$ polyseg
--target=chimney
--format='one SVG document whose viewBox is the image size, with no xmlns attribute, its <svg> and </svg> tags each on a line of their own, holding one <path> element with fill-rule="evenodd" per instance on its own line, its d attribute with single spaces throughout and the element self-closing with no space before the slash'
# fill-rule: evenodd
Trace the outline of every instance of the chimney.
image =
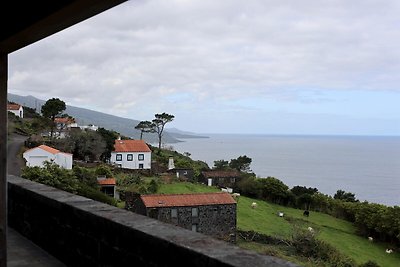
<svg viewBox="0 0 400 267">
<path fill-rule="evenodd" d="M 168 170 L 174 169 L 175 168 L 174 164 L 174 160 L 173 157 L 169 157 Z"/>
</svg>

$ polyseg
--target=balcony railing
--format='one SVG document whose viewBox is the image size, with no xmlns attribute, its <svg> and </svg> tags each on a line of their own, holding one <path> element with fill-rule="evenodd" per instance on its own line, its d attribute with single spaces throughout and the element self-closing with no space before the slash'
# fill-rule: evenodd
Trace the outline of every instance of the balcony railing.
<svg viewBox="0 0 400 267">
<path fill-rule="evenodd" d="M 14 176 L 8 176 L 8 217 L 9 225 L 68 266 L 190 266 L 284 266 L 298 266 L 277 258 L 263 255 L 243 249 L 226 242 L 172 225 L 166 224 L 150 218 L 47 186 Z"/>
</svg>

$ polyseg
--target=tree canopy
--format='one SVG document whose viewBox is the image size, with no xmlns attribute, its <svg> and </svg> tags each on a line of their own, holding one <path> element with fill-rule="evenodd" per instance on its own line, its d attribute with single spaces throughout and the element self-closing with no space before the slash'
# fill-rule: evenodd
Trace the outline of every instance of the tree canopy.
<svg viewBox="0 0 400 267">
<path fill-rule="evenodd" d="M 231 159 L 229 166 L 230 168 L 235 169 L 242 172 L 250 172 L 250 165 L 252 161 L 253 160 L 245 155 L 244 156 L 240 156 L 236 159 Z"/>
<path fill-rule="evenodd" d="M 147 132 L 152 133 L 156 132 L 155 131 L 155 124 L 153 122 L 147 121 L 141 121 L 135 126 L 135 130 L 136 129 L 141 131 L 140 138 L 141 141 L 143 137 L 143 133 Z"/>
<path fill-rule="evenodd" d="M 45 104 L 42 106 L 41 111 L 43 117 L 50 119 L 52 123 L 51 126 L 51 138 L 53 137 L 54 127 L 54 121 L 56 117 L 57 116 L 61 115 L 64 110 L 66 109 L 66 105 L 64 101 L 63 101 L 58 98 L 52 98 L 48 100 L 47 100 Z"/>
<path fill-rule="evenodd" d="M 176 117 L 174 115 L 168 114 L 164 112 L 165 113 L 159 114 L 155 114 L 155 119 L 151 120 L 154 125 L 155 132 L 158 134 L 158 138 L 159 144 L 158 148 L 161 149 L 162 138 L 164 130 L 165 125 L 169 122 L 174 121 L 172 120 Z"/>
</svg>

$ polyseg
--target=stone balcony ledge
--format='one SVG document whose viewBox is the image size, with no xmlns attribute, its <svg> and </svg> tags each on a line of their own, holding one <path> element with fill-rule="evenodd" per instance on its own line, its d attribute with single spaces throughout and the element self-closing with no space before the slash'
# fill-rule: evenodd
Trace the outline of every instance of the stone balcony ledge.
<svg viewBox="0 0 400 267">
<path fill-rule="evenodd" d="M 128 211 L 18 177 L 8 175 L 8 220 L 10 226 L 68 266 L 129 266 L 133 265 L 142 266 L 235 266 L 239 267 L 252 266 L 298 266 L 278 258 L 259 254 L 211 237 L 168 224 Z"/>
</svg>

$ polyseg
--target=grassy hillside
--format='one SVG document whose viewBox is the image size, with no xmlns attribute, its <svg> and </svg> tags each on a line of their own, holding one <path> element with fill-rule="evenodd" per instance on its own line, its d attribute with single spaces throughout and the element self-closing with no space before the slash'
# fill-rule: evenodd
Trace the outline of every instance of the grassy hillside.
<svg viewBox="0 0 400 267">
<path fill-rule="evenodd" d="M 400 267 L 400 253 L 388 254 L 385 251 L 388 246 L 387 244 L 371 243 L 367 239 L 356 235 L 356 228 L 349 222 L 335 218 L 326 214 L 315 212 L 311 212 L 309 217 L 304 217 L 302 210 L 285 207 L 241 196 L 238 202 L 237 211 L 237 225 L 239 230 L 254 231 L 271 236 L 284 239 L 290 239 L 293 232 L 294 227 L 298 227 L 306 229 L 310 226 L 317 232 L 317 237 L 322 240 L 334 246 L 342 253 L 354 259 L 356 263 L 361 264 L 369 260 L 374 261 L 383 267 Z M 159 188 L 159 193 L 186 193 L 219 191 L 217 188 L 189 183 L 176 183 L 172 184 L 164 184 Z M 276 248 L 269 247 L 265 245 L 244 243 L 240 242 L 238 245 L 261 252 L 268 253 L 273 253 L 306 266 L 312 266 L 304 262 L 300 262 L 294 258 L 286 257 L 281 253 L 276 253 Z M 257 208 L 253 209 L 250 207 L 252 202 L 257 202 Z M 277 215 L 281 210 L 286 215 L 282 218 Z"/>
</svg>

